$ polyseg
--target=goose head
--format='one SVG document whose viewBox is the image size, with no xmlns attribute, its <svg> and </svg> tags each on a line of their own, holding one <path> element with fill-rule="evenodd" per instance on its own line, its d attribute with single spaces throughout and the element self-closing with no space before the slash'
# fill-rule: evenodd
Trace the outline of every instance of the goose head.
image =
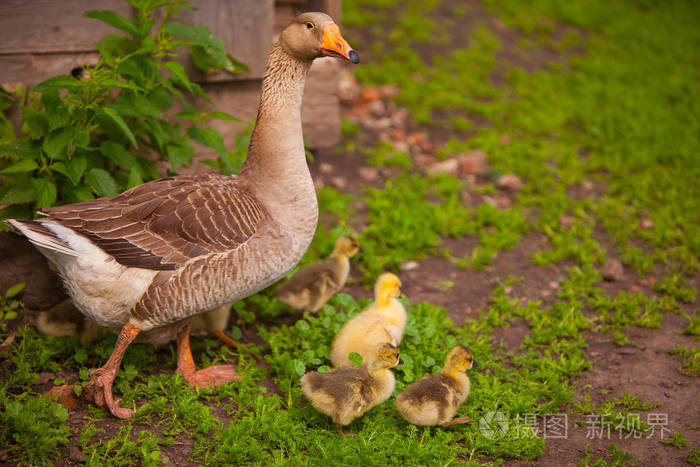
<svg viewBox="0 0 700 467">
<path fill-rule="evenodd" d="M 402 297 L 400 289 L 402 284 L 399 278 L 395 275 L 391 273 L 383 273 L 378 279 L 375 285 L 375 299 L 382 305 L 386 305 L 393 299 Z"/>
<path fill-rule="evenodd" d="M 335 242 L 334 249 L 331 256 L 340 257 L 344 257 L 351 258 L 361 250 L 358 243 L 355 239 L 345 236 L 340 236 Z"/>
<path fill-rule="evenodd" d="M 460 373 L 472 368 L 475 364 L 473 354 L 470 350 L 461 345 L 457 345 L 448 354 L 445 361 L 444 372 L 450 374 Z"/>
<path fill-rule="evenodd" d="M 382 343 L 377 346 L 375 353 L 371 358 L 368 366 L 370 370 L 375 369 L 381 369 L 392 368 L 403 363 L 400 357 L 399 350 L 393 345 L 389 343 Z"/>
<path fill-rule="evenodd" d="M 323 56 L 329 56 L 343 58 L 355 64 L 359 63 L 359 56 L 342 36 L 338 27 L 330 16 L 320 12 L 311 12 L 298 15 L 285 29 L 280 36 L 280 42 L 289 54 L 300 60 L 309 62 Z"/>
</svg>

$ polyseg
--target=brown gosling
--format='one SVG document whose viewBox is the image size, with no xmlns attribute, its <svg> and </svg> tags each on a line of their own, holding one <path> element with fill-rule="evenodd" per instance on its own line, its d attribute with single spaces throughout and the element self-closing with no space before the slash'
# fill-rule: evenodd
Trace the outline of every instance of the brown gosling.
<svg viewBox="0 0 700 467">
<path fill-rule="evenodd" d="M 459 345 L 453 348 L 446 357 L 444 368 L 438 373 L 426 376 L 406 387 L 396 398 L 396 407 L 405 420 L 415 425 L 431 426 L 438 425 L 445 427 L 457 424 L 470 422 L 469 417 L 461 417 L 453 419 L 459 407 L 467 398 L 470 391 L 470 380 L 464 372 L 474 365 L 473 353 L 463 346 Z"/>
<path fill-rule="evenodd" d="M 324 373 L 310 372 L 304 375 L 300 382 L 302 390 L 313 406 L 321 412 L 332 417 L 341 436 L 345 435 L 342 427 L 347 425 L 373 407 L 382 403 L 389 399 L 395 387 L 395 377 L 390 369 L 401 363 L 399 352 L 395 346 L 386 343 L 378 346 L 369 362 L 358 367 L 350 368 L 334 369 Z M 356 437 L 355 433 L 346 433 L 351 435 Z"/>
<path fill-rule="evenodd" d="M 349 237 L 341 236 L 336 240 L 333 252 L 327 259 L 313 263 L 301 269 L 287 281 L 278 287 L 277 296 L 280 301 L 297 310 L 316 312 L 336 293 L 341 290 L 347 279 L 350 268 L 349 259 L 361 251 L 357 241 Z"/>
<path fill-rule="evenodd" d="M 398 346 L 402 339 L 405 330 L 407 317 L 404 306 L 397 298 L 401 296 L 400 288 L 401 282 L 397 276 L 391 273 L 384 273 L 378 279 L 375 286 L 375 301 L 364 311 L 343 325 L 333 341 L 331 353 L 331 362 L 337 367 L 350 367 L 354 365 L 348 357 L 350 353 L 355 352 L 361 356 L 364 362 L 369 361 L 374 350 L 378 344 L 386 342 Z"/>
</svg>

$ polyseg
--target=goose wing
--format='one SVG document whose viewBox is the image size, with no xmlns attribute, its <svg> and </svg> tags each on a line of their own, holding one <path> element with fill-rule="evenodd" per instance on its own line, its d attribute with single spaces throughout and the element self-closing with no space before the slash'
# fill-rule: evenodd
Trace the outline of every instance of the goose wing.
<svg viewBox="0 0 700 467">
<path fill-rule="evenodd" d="M 175 270 L 191 259 L 206 254 L 231 250 L 244 243 L 259 229 L 261 223 L 269 217 L 265 209 L 254 196 L 245 190 L 231 177 L 210 174 L 170 177 L 142 184 L 112 198 L 103 198 L 57 207 L 44 208 L 40 213 L 46 215 L 48 220 L 55 221 L 87 237 L 122 265 L 157 270 Z"/>
</svg>

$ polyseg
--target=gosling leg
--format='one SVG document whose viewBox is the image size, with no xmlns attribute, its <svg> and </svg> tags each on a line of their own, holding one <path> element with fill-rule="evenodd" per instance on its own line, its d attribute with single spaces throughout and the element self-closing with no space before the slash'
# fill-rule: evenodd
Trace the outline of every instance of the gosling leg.
<svg viewBox="0 0 700 467">
<path fill-rule="evenodd" d="M 449 427 L 454 425 L 463 424 L 469 423 L 473 421 L 470 417 L 466 416 L 462 417 L 457 417 L 448 422 L 443 423 L 441 426 L 444 427 Z"/>
</svg>

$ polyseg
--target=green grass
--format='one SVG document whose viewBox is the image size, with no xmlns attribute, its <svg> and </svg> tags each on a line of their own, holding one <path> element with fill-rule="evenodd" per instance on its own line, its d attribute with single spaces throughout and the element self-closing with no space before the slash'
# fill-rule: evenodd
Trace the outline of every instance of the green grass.
<svg viewBox="0 0 700 467">
<path fill-rule="evenodd" d="M 32 385 L 44 373 L 85 383 L 88 371 L 108 358 L 116 338 L 112 335 L 88 345 L 71 338 L 47 338 L 14 320 L 24 312 L 13 293 L 0 302 L 0 341 L 16 331 L 0 381 L 0 405 L 3 409 L 0 444 L 7 447 L 8 462 L 44 465 L 59 459 L 59 449 L 72 434 L 88 465 L 157 465 L 165 463 L 312 465 L 329 464 L 500 465 L 508 459 L 535 460 L 546 451 L 545 439 L 524 435 L 515 422 L 521 414 L 571 411 L 577 416 L 593 413 L 624 419 L 655 404 L 631 394 L 593 404 L 590 394 L 576 394 L 577 378 L 592 367 L 585 354 L 589 334 L 609 333 L 616 344 L 630 343 L 626 332 L 633 326 L 657 330 L 668 313 L 680 313 L 687 321 L 682 332 L 697 339 L 700 335 L 697 313 L 688 311 L 698 295 L 690 279 L 700 271 L 699 98 L 700 67 L 695 52 L 700 33 L 693 22 L 693 2 L 541 0 L 530 2 L 484 1 L 490 12 L 518 33 L 517 50 L 537 65 L 527 70 L 504 61 L 498 53 L 510 46 L 488 20 L 466 35 L 460 25 L 473 11 L 443 1 L 345 0 L 343 6 L 344 35 L 367 57 L 355 72 L 364 84 L 396 84 L 402 89 L 395 102 L 409 109 L 416 122 L 450 133 L 438 153 L 443 157 L 474 148 L 488 154 L 490 171 L 477 187 L 448 174 L 426 177 L 418 173 L 409 154 L 397 152 L 389 143 L 363 147 L 360 126 L 344 120 L 345 148 L 364 154 L 369 164 L 393 166 L 400 175 L 354 196 L 326 187 L 318 194 L 322 223 L 301 266 L 329 253 L 338 234 L 357 235 L 364 251 L 353 260 L 368 287 L 383 270 L 398 271 L 402 263 L 438 254 L 461 268 L 490 269 L 501 251 L 518 248 L 529 235 L 541 240 L 530 258 L 534 265 L 555 265 L 565 272 L 550 303 L 512 298 L 505 290 L 524 281 L 497 270 L 502 280 L 489 286 L 490 303 L 457 327 L 448 311 L 432 303 L 405 301 L 410 319 L 400 348 L 405 364 L 395 370 L 398 389 L 439 368 L 449 347 L 459 343 L 470 346 L 480 367 L 469 372 L 473 390 L 458 414 L 478 421 L 485 412 L 502 412 L 509 421 L 509 430 L 492 440 L 482 435 L 476 422 L 447 429 L 411 427 L 400 418 L 391 399 L 351 424 L 359 439 L 339 438 L 329 418 L 313 409 L 303 398 L 297 380 L 307 370 L 328 370 L 331 339 L 344 322 L 368 303 L 340 293 L 317 313 L 291 320 L 270 289 L 237 303 L 231 334 L 236 338 L 253 328 L 264 342 L 234 352 L 210 339 L 194 340 L 197 364 L 234 363 L 245 378 L 214 390 L 191 391 L 174 371 L 175 347 L 130 346 L 114 386 L 124 405 L 138 409 L 132 421 L 114 421 L 105 410 L 91 409 L 79 428 L 68 427 L 63 407 L 38 395 Z M 509 209 L 463 205 L 463 191 L 496 194 L 495 179 L 502 173 L 516 173 L 525 183 Z M 655 277 L 654 291 L 608 291 L 601 284 L 600 265 L 612 255 L 641 278 Z M 635 457 L 611 444 L 604 453 L 586 448 L 578 465 L 635 465 Z M 502 330 L 522 322 L 528 327 L 517 349 L 506 349 L 495 338 Z M 681 371 L 698 374 L 698 349 L 679 346 L 669 352 L 680 358 Z M 475 247 L 460 258 L 443 246 L 445 238 L 468 238 Z M 535 60 L 543 51 L 566 54 L 554 64 Z M 231 153 L 237 159 L 244 151 L 246 134 L 242 134 Z M 447 281 L 436 284 L 447 295 L 461 284 Z M 184 443 L 187 459 L 174 459 L 170 453 Z M 273 380 L 280 394 L 267 392 L 262 382 Z M 698 449 L 687 453 L 688 462 L 698 464 Z M 366 213 L 366 223 L 359 224 L 355 210 Z"/>
</svg>

